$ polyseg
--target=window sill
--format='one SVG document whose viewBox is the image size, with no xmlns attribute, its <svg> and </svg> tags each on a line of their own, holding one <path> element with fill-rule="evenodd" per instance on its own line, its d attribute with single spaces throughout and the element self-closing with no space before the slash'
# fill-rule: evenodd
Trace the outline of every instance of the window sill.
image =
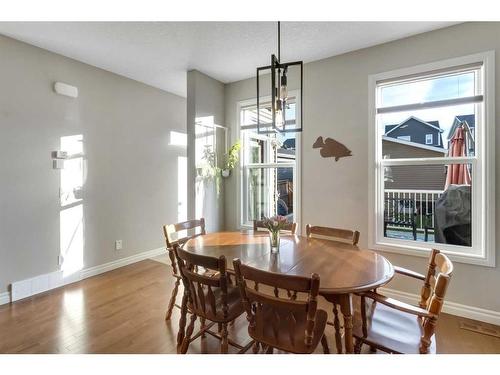
<svg viewBox="0 0 500 375">
<path fill-rule="evenodd" d="M 494 255 L 489 257 L 484 255 L 478 255 L 471 252 L 470 254 L 463 253 L 459 253 L 439 248 L 439 246 L 429 246 L 428 248 L 411 246 L 413 245 L 410 240 L 409 243 L 396 243 L 382 241 L 369 244 L 369 249 L 384 252 L 417 257 L 428 258 L 432 248 L 437 248 L 449 257 L 451 261 L 459 263 L 490 267 L 495 267 L 495 259 Z"/>
</svg>

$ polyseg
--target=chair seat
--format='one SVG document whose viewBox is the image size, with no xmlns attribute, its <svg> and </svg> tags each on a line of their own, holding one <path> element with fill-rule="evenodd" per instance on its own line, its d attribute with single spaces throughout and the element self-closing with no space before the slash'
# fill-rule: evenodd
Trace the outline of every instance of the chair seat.
<svg viewBox="0 0 500 375">
<path fill-rule="evenodd" d="M 357 325 L 354 329 L 354 336 L 359 339 L 361 338 L 369 344 L 374 343 L 387 349 L 392 352 L 410 354 L 419 354 L 420 340 L 423 333 L 421 319 L 415 315 L 400 311 L 379 303 L 375 303 L 371 310 L 372 310 L 371 316 L 367 316 L 367 337 L 363 337 L 362 327 Z M 431 339 L 430 353 L 436 353 L 435 338 L 434 334 Z"/>
<path fill-rule="evenodd" d="M 215 299 L 216 313 L 213 312 L 208 295 L 208 288 L 204 288 L 204 300 L 205 306 L 204 311 L 200 311 L 200 309 L 196 309 L 190 304 L 187 306 L 198 315 L 203 316 L 208 319 L 215 322 L 229 322 L 235 319 L 243 313 L 244 309 L 238 287 L 232 285 L 228 285 L 227 303 L 228 305 L 228 315 L 225 320 L 222 309 L 221 292 L 219 288 L 214 288 L 213 292 Z"/>
<path fill-rule="evenodd" d="M 255 328 L 249 327 L 248 331 L 250 336 L 255 340 L 263 344 L 269 345 L 277 349 L 298 354 L 302 353 L 306 354 L 311 353 L 316 349 L 324 333 L 327 320 L 327 314 L 325 310 L 317 309 L 312 342 L 310 346 L 305 345 L 305 329 L 307 318 L 306 312 L 294 313 L 295 325 L 292 331 L 290 327 L 290 319 L 287 319 L 288 311 L 280 315 L 279 326 L 276 322 L 277 318 L 273 310 L 268 306 L 264 305 L 263 310 L 263 320 L 267 323 L 263 325 L 263 332 L 256 332 Z M 275 331 L 274 322 L 278 328 L 276 333 Z"/>
</svg>

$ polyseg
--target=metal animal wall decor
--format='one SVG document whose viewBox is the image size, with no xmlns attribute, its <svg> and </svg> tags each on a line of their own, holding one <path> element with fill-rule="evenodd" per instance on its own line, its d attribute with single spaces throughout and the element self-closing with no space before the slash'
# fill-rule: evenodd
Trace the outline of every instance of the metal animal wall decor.
<svg viewBox="0 0 500 375">
<path fill-rule="evenodd" d="M 334 157 L 336 162 L 341 158 L 352 156 L 352 152 L 346 146 L 339 142 L 331 138 L 326 138 L 324 141 L 322 136 L 319 136 L 313 145 L 313 148 L 320 148 L 320 155 L 325 158 Z"/>
</svg>

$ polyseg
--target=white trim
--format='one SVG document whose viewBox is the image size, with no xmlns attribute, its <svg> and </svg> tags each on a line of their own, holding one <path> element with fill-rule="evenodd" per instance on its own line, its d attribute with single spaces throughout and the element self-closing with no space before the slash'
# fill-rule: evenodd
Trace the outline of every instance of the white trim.
<svg viewBox="0 0 500 375">
<path fill-rule="evenodd" d="M 408 255 L 427 256 L 431 247 L 439 248 L 448 254 L 453 261 L 491 267 L 495 267 L 495 209 L 486 209 L 495 207 L 495 90 L 495 51 L 486 52 L 372 75 L 368 76 L 368 116 L 369 156 L 368 171 L 369 175 L 368 192 L 369 223 L 368 246 L 372 249 Z M 464 67 L 482 64 L 482 70 L 477 83 L 485 99 L 482 112 L 476 109 L 476 125 L 478 137 L 476 139 L 476 155 L 480 155 L 481 159 L 476 157 L 454 158 L 384 159 L 377 162 L 382 152 L 381 129 L 377 126 L 376 112 L 378 96 L 377 83 L 411 77 L 416 79 L 417 75 L 438 72 L 442 73 L 449 69 Z M 475 180 L 480 182 L 481 190 L 476 189 L 472 197 L 473 217 L 473 243 L 469 253 L 463 252 L 457 246 L 383 238 L 381 224 L 383 220 L 383 200 L 374 196 L 383 192 L 384 186 L 382 168 L 393 165 L 438 164 L 455 164 L 471 163 L 474 170 Z"/>
<path fill-rule="evenodd" d="M 147 251 L 127 257 L 82 270 L 68 277 L 64 278 L 61 271 L 57 271 L 21 281 L 12 284 L 18 284 L 17 293 L 9 292 L 0 293 L 0 305 L 12 302 L 54 289 L 103 273 L 128 265 L 164 254 L 166 251 L 164 247 L 151 250 Z"/>
<path fill-rule="evenodd" d="M 153 250 L 147 251 L 124 258 L 123 258 L 103 264 L 82 270 L 82 279 L 84 279 L 103 273 L 122 267 L 141 261 L 147 259 L 155 257 L 166 253 L 165 247 L 161 247 Z"/>
<path fill-rule="evenodd" d="M 434 146 L 424 145 L 416 142 L 406 141 L 402 139 L 384 136 L 383 134 L 382 139 L 383 141 L 387 141 L 405 145 L 409 146 L 423 149 L 438 152 L 445 154 L 447 154 L 448 151 L 443 148 Z"/>
<path fill-rule="evenodd" d="M 442 311 L 449 314 L 457 316 L 471 319 L 496 325 L 500 325 L 500 312 L 471 306 L 445 300 Z M 408 303 L 413 305 L 417 305 L 420 298 L 419 295 L 410 293 L 387 288 L 379 288 L 378 290 L 384 295 L 391 298 L 394 298 L 402 302 Z"/>
<path fill-rule="evenodd" d="M 442 157 L 416 158 L 385 159 L 383 159 L 379 162 L 384 166 L 419 165 L 438 165 L 461 164 L 471 164 L 475 165 L 478 161 L 476 157 L 449 157 L 446 156 Z"/>
<path fill-rule="evenodd" d="M 2 292 L 4 293 L 0 293 L 0 305 L 7 304 L 11 302 L 10 297 L 10 293 L 8 292 Z"/>
<path fill-rule="evenodd" d="M 388 107 L 381 107 L 377 109 L 377 114 L 383 114 L 399 112 L 413 111 L 449 106 L 455 106 L 467 104 L 479 103 L 483 101 L 484 99 L 483 95 L 476 95 L 476 96 L 453 99 L 430 101 L 432 102 L 418 103 L 414 103 L 405 105 L 401 105 Z"/>
</svg>

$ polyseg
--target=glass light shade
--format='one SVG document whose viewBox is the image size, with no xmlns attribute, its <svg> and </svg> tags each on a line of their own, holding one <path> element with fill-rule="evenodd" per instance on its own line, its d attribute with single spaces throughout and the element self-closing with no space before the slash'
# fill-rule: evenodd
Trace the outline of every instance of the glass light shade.
<svg viewBox="0 0 500 375">
<path fill-rule="evenodd" d="M 276 112 L 275 123 L 277 128 L 282 129 L 284 128 L 283 112 L 282 109 L 278 109 Z"/>
</svg>

